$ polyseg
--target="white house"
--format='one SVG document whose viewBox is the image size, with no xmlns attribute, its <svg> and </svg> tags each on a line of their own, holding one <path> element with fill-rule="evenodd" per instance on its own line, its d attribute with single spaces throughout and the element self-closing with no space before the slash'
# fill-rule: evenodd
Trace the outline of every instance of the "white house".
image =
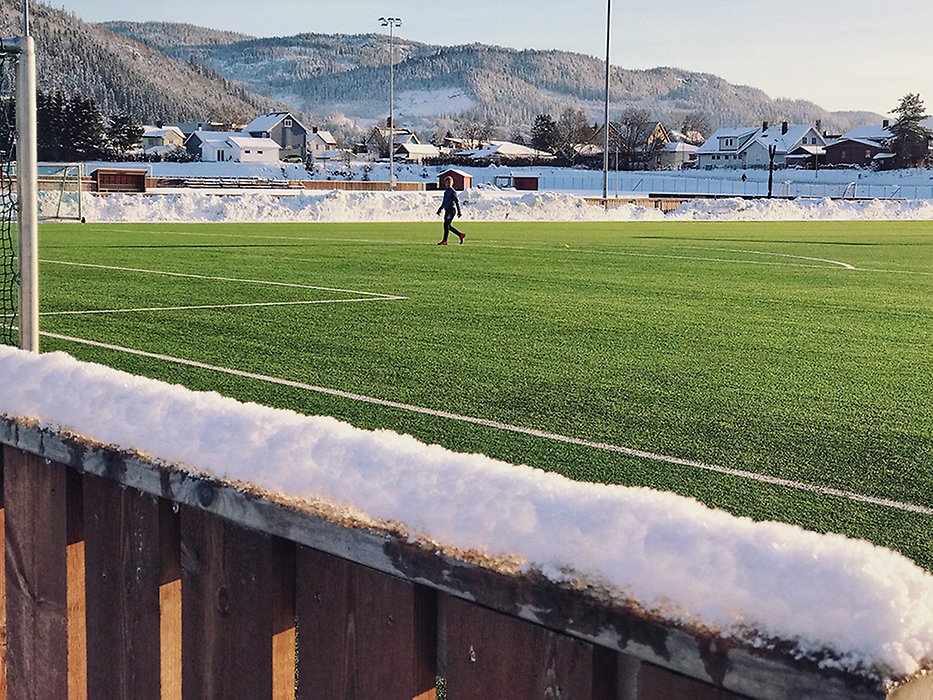
<svg viewBox="0 0 933 700">
<path fill-rule="evenodd" d="M 233 160 L 240 162 L 259 162 L 274 163 L 280 161 L 280 145 L 272 139 L 267 137 L 258 138 L 245 135 L 229 136 L 227 142 L 232 146 Z"/>
<path fill-rule="evenodd" d="M 325 130 L 321 130 L 316 127 L 312 127 L 311 133 L 307 137 L 307 154 L 316 158 L 320 157 L 329 152 L 338 150 L 338 145 L 331 132 Z"/>
<path fill-rule="evenodd" d="M 768 122 L 764 122 L 761 128 L 745 127 L 718 129 L 697 151 L 698 167 L 702 169 L 725 168 L 755 168 L 768 167 L 770 162 L 769 148 L 775 147 L 775 166 L 782 167 L 787 164 L 787 155 L 793 152 L 821 153 L 826 145 L 826 140 L 815 126 L 784 123 L 772 126 Z"/>
<path fill-rule="evenodd" d="M 427 159 L 440 157 L 441 151 L 438 147 L 432 144 L 425 144 L 403 143 L 396 150 L 396 156 L 406 159 L 410 162 L 421 163 Z"/>
<path fill-rule="evenodd" d="M 189 139 L 189 148 L 193 138 L 197 140 L 201 161 L 210 162 L 234 161 L 239 162 L 279 162 L 280 146 L 270 138 L 256 138 L 241 132 L 196 132 Z"/>
<path fill-rule="evenodd" d="M 144 130 L 141 140 L 141 147 L 145 150 L 152 148 L 176 147 L 181 148 L 184 144 L 186 138 L 182 131 L 176 127 L 172 126 L 143 126 Z"/>
</svg>

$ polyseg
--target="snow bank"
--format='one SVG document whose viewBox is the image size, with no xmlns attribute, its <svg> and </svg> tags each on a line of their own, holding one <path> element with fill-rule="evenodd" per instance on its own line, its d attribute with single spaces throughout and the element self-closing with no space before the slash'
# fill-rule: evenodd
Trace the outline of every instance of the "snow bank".
<svg viewBox="0 0 933 700">
<path fill-rule="evenodd" d="M 88 197 L 83 209 L 87 220 L 101 222 L 407 222 L 436 221 L 440 192 L 355 192 L 345 191 L 299 192 L 284 190 L 279 192 L 249 191 L 234 194 L 193 191 L 143 196 L 136 194 L 114 194 Z M 896 201 L 888 200 L 849 201 L 825 199 L 769 200 L 722 199 L 691 201 L 666 216 L 656 209 L 632 205 L 622 205 L 607 209 L 586 203 L 580 196 L 553 192 L 508 193 L 491 187 L 478 187 L 460 195 L 464 219 L 468 221 L 566 221 L 587 222 L 610 221 L 758 221 L 781 220 L 933 220 L 933 200 Z"/>
<path fill-rule="evenodd" d="M 249 482 L 268 490 L 327 501 L 362 513 L 374 520 L 404 522 L 411 536 L 500 556 L 513 556 L 558 580 L 574 571 L 611 585 L 667 619 L 703 624 L 730 636 L 793 639 L 805 654 L 832 650 L 840 666 L 853 671 L 867 666 L 895 677 L 910 675 L 933 659 L 933 577 L 902 555 L 866 542 L 809 532 L 786 524 L 755 522 L 710 509 L 691 499 L 645 489 L 580 483 L 525 466 L 514 466 L 479 455 L 460 454 L 387 431 L 364 431 L 330 418 L 312 417 L 240 402 L 212 393 L 200 393 L 77 361 L 62 353 L 35 355 L 0 347 L 0 413 L 68 430 L 225 478 Z"/>
</svg>

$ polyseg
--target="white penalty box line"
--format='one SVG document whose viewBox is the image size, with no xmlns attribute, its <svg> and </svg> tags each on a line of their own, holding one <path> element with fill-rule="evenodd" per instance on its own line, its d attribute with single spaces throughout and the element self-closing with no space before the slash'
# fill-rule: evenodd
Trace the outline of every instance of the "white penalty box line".
<svg viewBox="0 0 933 700">
<path fill-rule="evenodd" d="M 358 290 L 337 288 L 286 282 L 215 276 L 147 269 L 44 259 L 41 263 L 78 267 L 157 275 L 173 277 L 301 289 L 358 295 L 351 298 L 239 303 L 187 305 L 156 307 L 121 308 L 42 312 L 42 316 L 108 314 L 143 312 L 220 309 L 283 306 L 290 306 L 408 300 L 409 297 Z"/>
<path fill-rule="evenodd" d="M 933 516 L 933 507 L 866 495 L 839 489 L 806 483 L 654 452 L 589 440 L 536 429 L 399 402 L 285 379 L 122 346 L 48 332 L 40 332 L 46 337 L 230 375 L 359 402 L 495 429 L 647 460 L 692 468 L 779 487 L 883 507 L 926 516 Z"/>
</svg>

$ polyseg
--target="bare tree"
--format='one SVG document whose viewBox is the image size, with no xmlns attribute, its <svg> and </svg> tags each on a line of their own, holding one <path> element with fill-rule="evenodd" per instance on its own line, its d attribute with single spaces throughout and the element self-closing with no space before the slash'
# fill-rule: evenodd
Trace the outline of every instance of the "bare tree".
<svg viewBox="0 0 933 700">
<path fill-rule="evenodd" d="M 566 108 L 561 114 L 556 124 L 558 147 L 563 154 L 573 163 L 576 159 L 578 154 L 577 145 L 591 143 L 593 137 L 593 131 L 583 111 L 579 109 Z"/>
<path fill-rule="evenodd" d="M 659 133 L 659 123 L 645 110 L 631 109 L 622 113 L 618 122 L 613 125 L 616 133 L 616 142 L 618 146 L 619 155 L 626 169 L 635 169 L 653 163 L 657 154 L 664 145 L 665 141 Z"/>
</svg>

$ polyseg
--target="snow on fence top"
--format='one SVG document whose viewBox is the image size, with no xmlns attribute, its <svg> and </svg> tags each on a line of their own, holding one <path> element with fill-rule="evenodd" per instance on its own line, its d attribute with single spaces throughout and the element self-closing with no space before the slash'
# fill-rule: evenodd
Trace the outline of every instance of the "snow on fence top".
<svg viewBox="0 0 933 700">
<path fill-rule="evenodd" d="M 900 554 L 863 541 L 809 532 L 794 526 L 735 517 L 680 496 L 644 489 L 581 483 L 525 466 L 515 466 L 476 454 L 460 454 L 388 431 L 364 431 L 331 418 L 306 416 L 187 389 L 77 361 L 64 353 L 36 355 L 0 346 L 0 414 L 64 430 L 218 478 L 249 483 L 270 492 L 325 502 L 374 524 L 399 523 L 411 539 L 423 538 L 453 548 L 517 560 L 525 569 L 537 569 L 556 582 L 580 574 L 595 583 L 609 585 L 653 613 L 674 622 L 698 625 L 749 641 L 780 639 L 794 642 L 802 652 L 845 670 L 899 680 L 933 664 L 933 576 Z"/>
</svg>

